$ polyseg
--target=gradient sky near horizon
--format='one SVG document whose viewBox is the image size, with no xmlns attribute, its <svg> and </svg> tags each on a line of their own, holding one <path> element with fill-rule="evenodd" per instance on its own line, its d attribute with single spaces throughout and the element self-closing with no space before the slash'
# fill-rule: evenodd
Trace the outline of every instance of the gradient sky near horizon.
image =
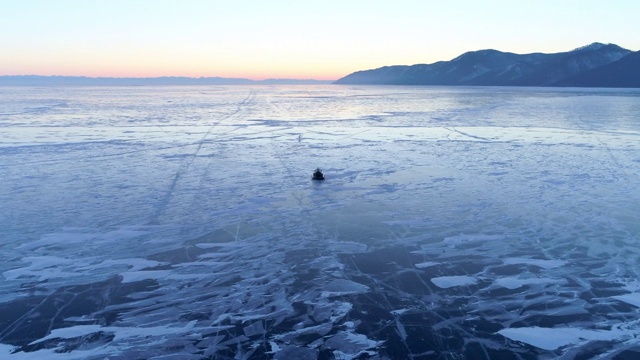
<svg viewBox="0 0 640 360">
<path fill-rule="evenodd" d="M 326 0 L 320 1 L 238 0 L 6 0 L 0 3 L 0 42 L 3 54 L 0 58 L 0 75 L 65 75 L 130 77 L 181 76 L 198 77 L 219 76 L 257 79 L 272 78 L 290 78 L 335 80 L 354 71 L 399 64 L 431 63 L 451 59 L 467 51 L 489 48 L 518 53 L 568 51 L 594 42 L 613 43 L 634 51 L 640 50 L 640 0 L 438 0 Z"/>
</svg>

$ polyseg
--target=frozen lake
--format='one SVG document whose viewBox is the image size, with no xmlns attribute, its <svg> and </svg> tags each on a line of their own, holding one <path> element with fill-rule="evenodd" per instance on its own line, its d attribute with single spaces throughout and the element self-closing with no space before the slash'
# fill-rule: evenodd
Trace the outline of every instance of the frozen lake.
<svg viewBox="0 0 640 360">
<path fill-rule="evenodd" d="M 0 87 L 0 358 L 15 359 L 411 359 L 632 359 L 640 356 L 640 90 L 515 88 L 363 87 L 327 86 L 135 87 Z M 322 168 L 327 180 L 315 183 L 310 177 L 316 167 Z"/>
</svg>

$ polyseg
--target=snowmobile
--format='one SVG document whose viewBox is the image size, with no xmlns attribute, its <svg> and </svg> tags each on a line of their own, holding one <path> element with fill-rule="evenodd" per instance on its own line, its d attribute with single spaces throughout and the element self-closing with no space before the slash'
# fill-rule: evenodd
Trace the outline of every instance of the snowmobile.
<svg viewBox="0 0 640 360">
<path fill-rule="evenodd" d="M 324 176 L 320 168 L 316 168 L 314 172 L 313 173 L 312 180 L 325 180 Z"/>
</svg>

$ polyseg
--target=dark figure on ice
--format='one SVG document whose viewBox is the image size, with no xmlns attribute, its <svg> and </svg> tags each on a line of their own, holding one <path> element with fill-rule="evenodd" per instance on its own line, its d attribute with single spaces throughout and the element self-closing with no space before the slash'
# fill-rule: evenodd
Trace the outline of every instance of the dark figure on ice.
<svg viewBox="0 0 640 360">
<path fill-rule="evenodd" d="M 320 168 L 316 168 L 313 174 L 312 179 L 313 180 L 323 180 L 325 179 L 323 174 Z"/>
</svg>

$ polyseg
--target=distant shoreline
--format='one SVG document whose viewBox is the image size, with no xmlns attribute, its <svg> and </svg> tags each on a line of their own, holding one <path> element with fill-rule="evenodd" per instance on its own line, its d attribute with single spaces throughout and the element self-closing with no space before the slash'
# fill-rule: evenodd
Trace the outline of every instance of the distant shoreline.
<svg viewBox="0 0 640 360">
<path fill-rule="evenodd" d="M 164 86 L 174 85 L 179 86 L 202 85 L 313 85 L 332 84 L 335 80 L 295 79 L 276 79 L 254 80 L 242 78 L 204 77 L 199 78 L 181 77 L 158 77 L 146 78 L 124 77 L 120 78 L 116 77 L 96 77 L 74 76 L 52 76 L 30 75 L 2 75 L 0 78 L 0 86 L 44 86 L 53 85 L 58 86 L 62 85 L 69 86 L 151 86 L 153 85 Z"/>
</svg>

